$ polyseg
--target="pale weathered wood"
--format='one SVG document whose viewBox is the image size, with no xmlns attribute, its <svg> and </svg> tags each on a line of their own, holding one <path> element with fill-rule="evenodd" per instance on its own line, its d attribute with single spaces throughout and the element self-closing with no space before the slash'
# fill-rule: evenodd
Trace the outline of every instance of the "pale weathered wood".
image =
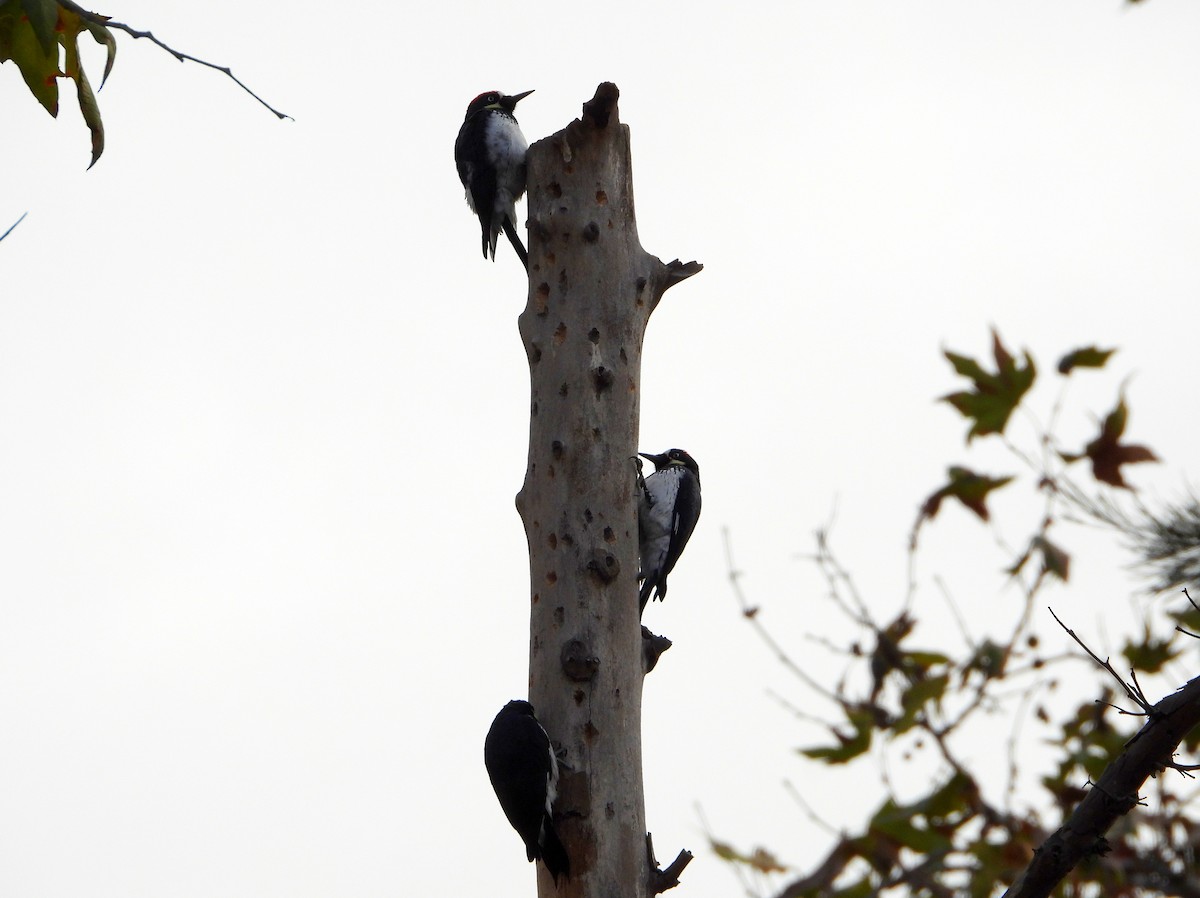
<svg viewBox="0 0 1200 898">
<path fill-rule="evenodd" d="M 642 342 L 649 316 L 664 291 L 700 266 L 665 265 L 639 245 L 634 214 L 629 130 L 617 120 L 616 86 L 602 83 L 579 121 L 530 147 L 528 156 L 529 300 L 518 322 L 531 373 L 530 442 L 525 482 L 516 500 L 529 543 L 531 584 L 530 699 L 552 740 L 564 750 L 564 762 L 557 805 L 558 829 L 572 860 L 572 879 L 556 887 L 544 870 L 538 877 L 542 898 L 645 898 L 649 881 L 641 756 L 641 693 L 644 668 L 636 580 L 638 564 L 637 515 L 633 458 L 637 447 Z"/>
</svg>

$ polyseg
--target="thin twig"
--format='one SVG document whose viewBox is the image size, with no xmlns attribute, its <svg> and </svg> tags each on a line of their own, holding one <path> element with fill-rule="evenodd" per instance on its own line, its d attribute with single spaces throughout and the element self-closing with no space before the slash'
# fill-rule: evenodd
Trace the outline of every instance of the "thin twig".
<svg viewBox="0 0 1200 898">
<path fill-rule="evenodd" d="M 830 588 L 830 597 L 850 619 L 877 632 L 878 628 L 872 620 L 868 609 L 850 575 L 838 562 L 829 547 L 827 530 L 819 530 L 816 534 L 818 544 L 817 563 L 825 575 Z M 849 600 L 843 599 L 839 585 L 845 589 Z M 851 609 L 850 604 L 856 605 L 857 611 Z"/>
<path fill-rule="evenodd" d="M 144 37 L 182 62 L 190 61 L 223 73 L 267 109 L 281 119 L 295 119 L 271 106 L 234 75 L 229 67 L 221 66 L 176 50 L 159 39 L 149 31 L 139 31 L 126 24 L 112 20 L 78 6 L 73 0 L 59 0 L 60 4 L 85 20 L 101 27 L 123 31 L 136 39 Z"/>
<path fill-rule="evenodd" d="M 838 697 L 803 671 L 793 660 L 763 625 L 758 617 L 758 609 L 749 605 L 740 584 L 741 572 L 736 569 L 733 561 L 731 543 L 728 528 L 723 528 L 723 534 L 728 576 L 734 593 L 744 618 L 748 621 L 768 648 L 785 667 L 810 688 L 837 704 L 842 704 Z"/>
<path fill-rule="evenodd" d="M 782 708 L 797 719 L 816 724 L 824 728 L 829 728 L 829 723 L 816 715 L 804 711 L 778 693 L 773 690 L 768 689 L 766 693 L 768 697 L 775 701 Z"/>
<path fill-rule="evenodd" d="M 2 234 L 0 234 L 0 241 L 6 238 L 24 219 L 29 213 L 25 212 Z"/>
<path fill-rule="evenodd" d="M 1021 728 L 1034 697 L 1033 689 L 1023 692 L 1014 715 L 1014 722 L 1009 734 L 1007 745 L 1008 761 L 1008 781 L 1004 796 L 1004 808 L 1006 814 L 1011 814 L 1016 790 L 1019 771 L 1017 760 L 1018 746 Z"/>
<path fill-rule="evenodd" d="M 840 836 L 842 832 L 818 816 L 813 808 L 803 799 L 798 790 L 790 780 L 784 780 L 783 785 L 785 790 L 800 807 L 802 811 L 812 823 L 824 829 L 831 835 Z"/>
<path fill-rule="evenodd" d="M 970 650 L 975 651 L 978 647 L 972 638 L 965 621 L 957 604 L 950 593 L 941 575 L 934 575 L 934 581 L 956 623 L 966 645 Z"/>
<path fill-rule="evenodd" d="M 1100 659 L 1077 635 L 1074 631 L 1066 626 L 1052 610 L 1048 608 L 1055 620 L 1088 655 L 1099 665 L 1109 672 L 1117 681 L 1125 692 L 1129 699 L 1139 705 L 1144 713 L 1148 714 L 1151 710 L 1151 706 L 1146 699 L 1139 688 L 1135 691 L 1133 687 L 1128 685 L 1107 660 Z"/>
</svg>

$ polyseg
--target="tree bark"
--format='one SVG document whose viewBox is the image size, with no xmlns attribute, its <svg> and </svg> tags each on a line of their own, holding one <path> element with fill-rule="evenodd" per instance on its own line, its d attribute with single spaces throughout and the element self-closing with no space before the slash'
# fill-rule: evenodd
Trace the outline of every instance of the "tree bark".
<svg viewBox="0 0 1200 898">
<path fill-rule="evenodd" d="M 641 248 L 635 226 L 629 130 L 617 120 L 617 87 L 602 83 L 579 121 L 531 146 L 528 153 L 529 289 L 527 306 L 517 321 L 530 366 L 531 390 L 529 455 L 524 483 L 516 499 L 529 545 L 531 590 L 530 701 L 564 761 L 554 817 L 571 861 L 571 879 L 556 886 L 539 864 L 539 895 L 543 898 L 646 898 L 649 880 L 641 757 L 642 642 L 637 597 L 638 529 L 633 457 L 637 449 L 642 343 L 648 318 L 666 289 L 700 267 L 664 264 Z"/>
</svg>

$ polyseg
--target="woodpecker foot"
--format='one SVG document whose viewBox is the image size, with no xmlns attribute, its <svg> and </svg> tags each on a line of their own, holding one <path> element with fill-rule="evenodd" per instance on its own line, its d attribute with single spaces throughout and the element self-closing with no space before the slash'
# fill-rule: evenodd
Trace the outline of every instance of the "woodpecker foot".
<svg viewBox="0 0 1200 898">
<path fill-rule="evenodd" d="M 683 871 L 693 858 L 692 852 L 682 849 L 672 863 L 665 870 L 659 867 L 653 848 L 652 835 L 648 832 L 646 836 L 646 843 L 648 862 L 650 871 L 647 892 L 649 898 L 680 885 L 679 877 Z"/>
<path fill-rule="evenodd" d="M 562 771 L 573 771 L 576 769 L 567 760 L 568 751 L 567 746 L 552 742 L 552 748 L 554 752 L 557 764 Z"/>
<path fill-rule="evenodd" d="M 649 506 L 654 506 L 654 500 L 646 487 L 646 483 L 643 471 L 643 462 L 641 458 L 636 455 L 630 458 L 635 467 L 635 484 L 646 504 Z M 639 579 L 643 579 L 639 574 Z"/>
</svg>

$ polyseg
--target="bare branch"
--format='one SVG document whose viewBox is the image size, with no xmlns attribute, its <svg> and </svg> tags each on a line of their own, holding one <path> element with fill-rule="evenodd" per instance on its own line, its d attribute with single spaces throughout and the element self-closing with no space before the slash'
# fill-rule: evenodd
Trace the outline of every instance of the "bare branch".
<svg viewBox="0 0 1200 898">
<path fill-rule="evenodd" d="M 784 780 L 783 785 L 785 790 L 800 807 L 802 811 L 812 823 L 822 828 L 832 835 L 840 835 L 840 831 L 820 817 L 815 811 L 804 799 L 793 783 L 789 780 Z"/>
<path fill-rule="evenodd" d="M 649 880 L 647 894 L 649 898 L 680 885 L 679 877 L 694 857 L 692 853 L 686 849 L 682 849 L 671 864 L 665 869 L 660 868 L 654 852 L 651 832 L 646 832 L 646 846 L 649 869 Z"/>
<path fill-rule="evenodd" d="M 850 839 L 842 838 L 832 849 L 821 864 L 809 875 L 792 882 L 778 894 L 775 898 L 797 898 L 813 891 L 823 892 L 831 888 L 834 882 L 841 874 L 849 862 L 857 856 L 858 852 Z"/>
<path fill-rule="evenodd" d="M 1171 764 L 1173 753 L 1186 735 L 1200 723 L 1200 676 L 1147 710 L 1149 720 L 1128 743 L 1125 751 L 1112 762 L 1061 828 L 1040 846 L 1029 866 L 1005 894 L 1005 898 L 1045 898 L 1086 855 L 1104 853 L 1107 844 L 1103 836 L 1117 819 L 1137 806 L 1139 790 L 1147 779 Z"/>
<path fill-rule="evenodd" d="M 732 557 L 731 541 L 727 527 L 723 531 L 728 577 L 743 616 L 751 625 L 768 648 L 785 667 L 810 688 L 837 704 L 841 705 L 842 701 L 834 694 L 803 671 L 791 658 L 758 619 L 758 608 L 750 606 L 740 585 L 741 572 L 736 569 Z"/>
<path fill-rule="evenodd" d="M 1049 607 L 1048 609 L 1055 620 L 1088 655 L 1099 665 L 1109 672 L 1117 681 L 1130 699 L 1141 707 L 1143 712 L 1147 714 L 1151 713 L 1152 709 L 1148 700 L 1139 688 L 1132 687 L 1119 675 L 1108 661 L 1100 659 L 1077 635 L 1074 631 L 1067 627 Z"/>
<path fill-rule="evenodd" d="M 274 108 L 259 96 L 233 74 L 229 67 L 221 66 L 176 50 L 159 39 L 149 31 L 139 31 L 126 24 L 118 22 L 83 8 L 71 0 L 57 0 L 61 5 L 90 23 L 107 28 L 119 30 L 136 39 L 146 38 L 176 58 L 179 62 L 190 61 L 223 73 L 233 81 L 243 90 L 280 119 L 292 119 L 292 117 Z"/>
<path fill-rule="evenodd" d="M 2 234 L 0 234 L 0 241 L 6 238 L 24 219 L 29 213 L 25 212 Z"/>
</svg>

